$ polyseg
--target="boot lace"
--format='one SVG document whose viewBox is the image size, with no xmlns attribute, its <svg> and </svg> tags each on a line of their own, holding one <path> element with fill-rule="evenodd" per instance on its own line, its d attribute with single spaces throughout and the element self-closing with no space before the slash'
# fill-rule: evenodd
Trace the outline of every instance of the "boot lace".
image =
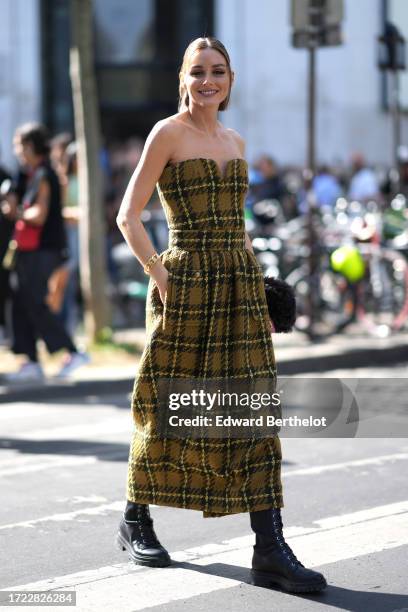
<svg viewBox="0 0 408 612">
<path fill-rule="evenodd" d="M 282 519 L 280 513 L 274 513 L 272 523 L 276 541 L 280 548 L 282 552 L 288 559 L 293 566 L 299 565 L 305 567 L 297 558 L 290 546 L 286 542 L 283 535 L 283 524 Z"/>
<path fill-rule="evenodd" d="M 153 520 L 150 515 L 149 510 L 147 506 L 139 505 L 141 506 L 137 506 L 136 513 L 137 519 L 134 521 L 124 520 L 128 523 L 136 525 L 138 529 L 142 543 L 147 547 L 161 547 L 161 545 L 154 530 L 153 525 Z"/>
</svg>

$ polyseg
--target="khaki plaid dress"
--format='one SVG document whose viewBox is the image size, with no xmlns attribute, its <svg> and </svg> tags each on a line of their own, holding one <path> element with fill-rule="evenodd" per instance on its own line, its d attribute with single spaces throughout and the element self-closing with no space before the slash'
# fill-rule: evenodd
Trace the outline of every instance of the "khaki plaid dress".
<svg viewBox="0 0 408 612">
<path fill-rule="evenodd" d="M 229 160 L 223 177 L 215 160 L 207 158 L 193 158 L 166 165 L 156 185 L 169 227 L 169 248 L 159 255 L 168 272 L 167 291 L 163 306 L 157 286 L 152 276 L 149 282 L 146 307 L 147 341 L 139 364 L 132 395 L 132 412 L 134 427 L 129 456 L 127 483 L 127 499 L 134 502 L 200 510 L 206 518 L 283 506 L 281 475 L 281 447 L 278 435 L 259 439 L 247 438 L 195 439 L 187 436 L 183 439 L 171 439 L 158 435 L 158 381 L 161 377 L 174 378 L 216 378 L 241 379 L 251 377 L 276 378 L 276 369 L 262 271 L 255 257 L 245 246 L 244 200 L 248 187 L 248 169 L 246 160 L 239 158 Z"/>
</svg>

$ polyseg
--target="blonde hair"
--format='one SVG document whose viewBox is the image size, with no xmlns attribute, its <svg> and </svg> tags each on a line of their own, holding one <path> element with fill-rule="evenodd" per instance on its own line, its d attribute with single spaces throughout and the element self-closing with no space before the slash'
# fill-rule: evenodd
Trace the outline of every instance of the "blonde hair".
<svg viewBox="0 0 408 612">
<path fill-rule="evenodd" d="M 222 43 L 214 37 L 211 36 L 207 37 L 199 37 L 190 42 L 184 53 L 182 64 L 179 73 L 179 98 L 178 111 L 188 107 L 189 101 L 188 92 L 183 80 L 183 76 L 187 70 L 188 63 L 190 58 L 196 51 L 208 48 L 214 49 L 220 52 L 223 56 L 226 62 L 230 77 L 230 85 L 227 97 L 219 104 L 218 110 L 222 111 L 227 108 L 229 103 L 232 85 L 232 77 L 230 59 L 228 52 Z"/>
</svg>

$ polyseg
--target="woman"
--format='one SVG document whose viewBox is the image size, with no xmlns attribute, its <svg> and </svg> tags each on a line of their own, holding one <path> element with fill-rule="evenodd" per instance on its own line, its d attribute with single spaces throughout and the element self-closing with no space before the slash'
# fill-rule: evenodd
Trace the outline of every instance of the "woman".
<svg viewBox="0 0 408 612">
<path fill-rule="evenodd" d="M 148 290 L 146 318 L 148 338 L 133 389 L 132 408 L 135 427 L 129 458 L 126 507 L 119 526 L 117 543 L 138 565 L 165 566 L 171 563 L 168 553 L 156 538 L 148 503 L 201 510 L 205 517 L 222 516 L 239 512 L 249 512 L 251 526 L 256 535 L 252 565 L 252 583 L 266 585 L 274 583 L 294 592 L 321 590 L 327 584 L 321 573 L 304 568 L 283 539 L 280 509 L 283 505 L 281 478 L 281 448 L 278 436 L 255 440 L 238 438 L 196 439 L 192 435 L 180 440 L 159 435 L 163 409 L 159 407 L 159 382 L 165 380 L 207 379 L 219 377 L 235 381 L 248 377 L 277 379 L 263 277 L 244 226 L 244 199 L 248 186 L 248 170 L 244 155 L 244 141 L 235 130 L 224 128 L 216 114 L 227 107 L 234 77 L 227 51 L 220 41 L 212 37 L 195 39 L 186 49 L 180 73 L 180 112 L 157 123 L 148 137 L 139 163 L 130 181 L 118 214 L 117 222 L 129 246 L 151 277 Z M 157 256 L 140 219 L 142 212 L 156 185 L 170 226 L 169 249 Z"/>
<path fill-rule="evenodd" d="M 50 310 L 47 300 L 49 279 L 53 271 L 61 264 L 66 246 L 66 242 L 61 209 L 59 181 L 49 162 L 49 148 L 47 132 L 43 125 L 35 123 L 28 123 L 17 128 L 14 138 L 14 147 L 16 155 L 26 170 L 28 176 L 25 190 L 20 203 L 16 196 L 3 204 L 2 211 L 10 219 L 16 221 L 13 237 L 16 244 L 16 254 L 13 274 L 15 279 L 12 285 L 12 329 L 13 335 L 12 352 L 26 356 L 27 360 L 17 372 L 7 376 L 8 382 L 31 380 L 42 380 L 45 375 L 38 360 L 37 347 L 37 339 L 41 337 L 50 353 L 65 349 L 67 354 L 57 377 L 63 378 L 89 361 L 88 354 L 78 351 L 57 315 Z"/>
<path fill-rule="evenodd" d="M 73 336 L 79 319 L 78 312 L 77 295 L 79 283 L 79 223 L 80 217 L 78 183 L 77 166 L 77 147 L 76 142 L 72 142 L 67 147 L 65 153 L 63 166 L 64 170 L 62 181 L 63 202 L 62 213 L 64 220 L 69 250 L 69 259 L 65 266 L 65 269 L 68 276 L 60 316 L 68 332 Z"/>
</svg>

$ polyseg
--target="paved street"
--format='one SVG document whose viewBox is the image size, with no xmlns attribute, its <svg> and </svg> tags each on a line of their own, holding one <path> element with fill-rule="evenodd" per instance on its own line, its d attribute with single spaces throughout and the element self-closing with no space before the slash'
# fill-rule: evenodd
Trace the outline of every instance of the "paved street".
<svg viewBox="0 0 408 612">
<path fill-rule="evenodd" d="M 408 539 L 408 438 L 282 439 L 284 498 L 283 518 L 286 536 L 295 553 L 304 564 L 324 572 L 330 585 L 321 595 L 297 596 L 249 585 L 248 576 L 254 539 L 247 514 L 204 520 L 200 512 L 152 506 L 156 532 L 175 560 L 171 568 L 153 569 L 134 566 L 114 545 L 115 530 L 124 504 L 127 455 L 131 429 L 128 395 L 90 396 L 64 401 L 60 399 L 2 404 L 0 412 L 1 439 L 0 470 L 1 489 L 8 505 L 0 505 L 1 567 L 1 588 L 46 589 L 71 588 L 77 591 L 77 610 L 186 610 L 193 612 L 204 610 L 266 610 L 293 611 L 333 609 L 378 612 L 408 610 L 407 565 Z M 373 394 L 376 389 L 376 380 L 389 378 L 388 398 L 392 392 L 392 377 L 406 377 L 407 364 L 401 364 L 388 368 L 331 371 L 328 376 L 357 376 L 373 379 Z"/>
</svg>

